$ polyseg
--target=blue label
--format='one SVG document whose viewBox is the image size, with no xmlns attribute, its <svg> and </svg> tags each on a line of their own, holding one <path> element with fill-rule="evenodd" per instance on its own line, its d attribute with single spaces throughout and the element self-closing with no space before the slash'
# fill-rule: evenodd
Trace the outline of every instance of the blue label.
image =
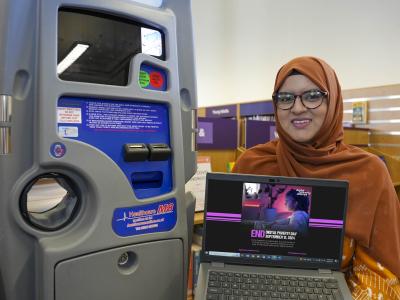
<svg viewBox="0 0 400 300">
<path fill-rule="evenodd" d="M 55 142 L 57 143 L 53 143 L 50 148 L 50 153 L 53 157 L 58 158 L 60 158 L 64 156 L 66 152 L 66 148 L 64 144 L 59 142 Z"/>
<path fill-rule="evenodd" d="M 57 112 L 58 132 L 60 137 L 82 141 L 95 147 L 109 156 L 121 169 L 125 174 L 131 185 L 137 198 L 142 199 L 164 194 L 172 191 L 172 164 L 171 159 L 163 161 L 151 161 L 125 162 L 124 157 L 124 145 L 131 143 L 160 143 L 170 145 L 169 113 L 167 105 L 155 103 L 149 103 L 125 100 L 126 101 L 116 100 L 85 98 L 61 97 L 58 102 Z M 134 186 L 132 177 L 139 175 L 156 174 L 160 174 L 158 183 L 154 187 L 143 184 Z"/>
<path fill-rule="evenodd" d="M 168 200 L 146 205 L 122 208 L 118 208 L 114 210 L 112 222 L 112 228 L 117 235 L 125 237 L 130 236 L 160 232 L 171 231 L 175 226 L 177 221 L 176 204 L 176 199 L 173 198 Z"/>
</svg>

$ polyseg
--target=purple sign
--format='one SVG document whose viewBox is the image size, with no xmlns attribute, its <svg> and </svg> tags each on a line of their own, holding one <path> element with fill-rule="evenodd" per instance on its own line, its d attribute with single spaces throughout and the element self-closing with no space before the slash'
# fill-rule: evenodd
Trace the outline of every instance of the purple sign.
<svg viewBox="0 0 400 300">
<path fill-rule="evenodd" d="M 240 114 L 241 116 L 262 115 L 270 115 L 274 114 L 274 109 L 273 102 L 271 101 L 262 101 L 264 102 L 260 102 L 248 103 L 240 104 Z"/>
<path fill-rule="evenodd" d="M 198 135 L 197 139 L 198 143 L 205 144 L 212 144 L 213 142 L 213 123 L 211 122 L 200 122 L 199 120 L 198 125 L 199 132 L 198 130 Z"/>
<path fill-rule="evenodd" d="M 235 120 L 220 118 L 198 118 L 198 125 L 199 129 L 197 145 L 199 150 L 218 149 L 236 149 L 238 144 L 237 121 Z"/>
<path fill-rule="evenodd" d="M 224 106 L 210 107 L 206 108 L 206 117 L 219 118 L 223 118 L 236 117 L 237 111 L 237 105 L 227 105 L 229 106 Z"/>
<path fill-rule="evenodd" d="M 275 122 L 271 121 L 260 121 L 246 120 L 246 126 L 245 131 L 246 137 L 245 144 L 245 148 L 250 148 L 258 144 L 262 144 L 267 142 L 275 138 L 275 133 L 274 135 L 276 129 Z"/>
</svg>

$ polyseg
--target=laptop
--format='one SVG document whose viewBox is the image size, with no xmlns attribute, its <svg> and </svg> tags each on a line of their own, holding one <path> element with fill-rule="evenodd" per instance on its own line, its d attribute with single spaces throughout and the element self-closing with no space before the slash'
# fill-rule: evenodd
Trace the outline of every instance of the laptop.
<svg viewBox="0 0 400 300">
<path fill-rule="evenodd" d="M 343 274 L 340 270 L 342 256 L 348 188 L 348 181 L 267 176 L 221 173 L 207 173 L 203 239 L 200 267 L 195 295 L 195 299 L 219 300 L 224 299 L 240 300 L 283 299 L 352 299 Z"/>
</svg>

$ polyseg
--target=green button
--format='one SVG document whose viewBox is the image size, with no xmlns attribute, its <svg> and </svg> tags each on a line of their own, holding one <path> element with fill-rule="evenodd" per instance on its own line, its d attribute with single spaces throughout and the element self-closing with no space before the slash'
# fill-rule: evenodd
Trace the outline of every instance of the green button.
<svg viewBox="0 0 400 300">
<path fill-rule="evenodd" d="M 150 78 L 149 74 L 145 71 L 140 71 L 139 78 L 139 85 L 143 88 L 147 87 L 150 83 Z"/>
</svg>

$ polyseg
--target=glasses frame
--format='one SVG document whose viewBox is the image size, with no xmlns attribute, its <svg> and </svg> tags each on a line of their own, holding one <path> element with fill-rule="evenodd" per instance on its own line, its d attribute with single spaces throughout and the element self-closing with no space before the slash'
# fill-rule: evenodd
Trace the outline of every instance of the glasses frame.
<svg viewBox="0 0 400 300">
<path fill-rule="evenodd" d="M 315 109 L 321 106 L 323 102 L 323 99 L 327 97 L 329 93 L 327 91 L 323 91 L 318 89 L 314 89 L 303 92 L 302 94 L 298 95 L 291 93 L 286 93 L 293 95 L 295 98 L 291 106 L 287 108 L 283 108 L 279 107 L 278 102 L 276 97 L 279 92 L 275 93 L 272 95 L 272 99 L 274 100 L 276 107 L 282 110 L 289 110 L 293 108 L 295 104 L 297 99 L 299 98 L 303 106 L 308 109 Z M 310 92 L 312 91 L 318 91 L 322 93 L 322 98 L 321 96 L 322 101 L 321 102 L 318 106 L 311 108 L 308 107 L 304 104 L 302 96 L 306 93 Z"/>
</svg>

